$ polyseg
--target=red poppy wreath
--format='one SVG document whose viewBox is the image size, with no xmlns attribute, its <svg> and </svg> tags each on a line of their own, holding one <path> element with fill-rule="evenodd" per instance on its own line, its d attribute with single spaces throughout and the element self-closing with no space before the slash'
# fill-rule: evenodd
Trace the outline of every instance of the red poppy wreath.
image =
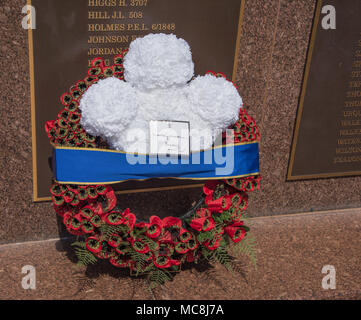
<svg viewBox="0 0 361 320">
<path fill-rule="evenodd" d="M 172 119 L 189 121 L 191 127 L 211 128 L 215 135 L 223 132 L 222 141 L 224 147 L 232 144 L 246 149 L 241 165 L 247 162 L 247 147 L 257 145 L 257 167 L 258 163 L 258 144 L 260 137 L 256 122 L 240 105 L 242 101 L 234 85 L 221 73 L 208 72 L 205 76 L 194 78 L 194 68 L 188 44 L 175 36 L 159 34 L 137 39 L 131 43 L 130 49 L 113 58 L 113 66 L 106 66 L 101 58 L 94 59 L 86 77 L 79 81 L 61 96 L 62 109 L 55 120 L 46 122 L 45 129 L 50 141 L 56 152 L 54 183 L 50 189 L 55 210 L 61 217 L 68 232 L 78 238 L 73 244 L 80 265 L 94 264 L 100 259 L 107 259 L 114 267 L 129 268 L 136 276 L 147 274 L 153 284 L 163 283 L 173 277 L 174 272 L 179 271 L 183 263 L 197 263 L 203 259 L 220 262 L 229 270 L 233 269 L 230 248 L 248 255 L 255 264 L 254 240 L 249 233 L 249 229 L 245 224 L 248 193 L 260 188 L 260 177 L 258 170 L 240 175 L 212 176 L 203 188 L 203 196 L 195 207 L 182 217 L 167 217 L 163 219 L 152 215 L 148 221 L 139 221 L 129 208 L 122 209 L 110 184 L 135 177 L 127 171 L 127 176 L 122 179 L 108 179 L 108 175 L 90 177 L 78 172 L 88 165 L 94 170 L 104 166 L 94 164 L 98 153 L 108 161 L 142 149 L 148 154 L 149 138 L 146 134 L 135 140 L 124 139 L 130 132 L 148 126 L 150 120 Z M 190 143 L 191 152 L 199 152 L 200 146 Z M 204 142 L 204 149 L 213 146 L 214 140 Z M 224 133 L 226 128 L 235 130 L 231 136 Z M 148 176 L 143 172 L 139 179 L 144 180 Z M 74 172 L 81 176 L 77 181 L 74 177 Z M 135 171 L 140 167 L 133 166 Z"/>
</svg>

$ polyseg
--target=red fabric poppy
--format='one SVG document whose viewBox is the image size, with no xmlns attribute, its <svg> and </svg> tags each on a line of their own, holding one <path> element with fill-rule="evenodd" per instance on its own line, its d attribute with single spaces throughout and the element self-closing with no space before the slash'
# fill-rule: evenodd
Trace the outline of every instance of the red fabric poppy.
<svg viewBox="0 0 361 320">
<path fill-rule="evenodd" d="M 236 222 L 224 228 L 225 231 L 229 236 L 232 240 L 233 242 L 237 243 L 241 241 L 244 237 L 246 233 L 246 231 L 241 227 L 243 226 L 243 222 L 242 221 L 240 222 Z"/>
<path fill-rule="evenodd" d="M 88 186 L 90 187 L 87 187 L 88 194 L 90 199 L 95 200 L 93 199 L 97 199 L 98 195 L 95 188 L 92 186 Z"/>
<path fill-rule="evenodd" d="M 180 242 L 179 242 L 175 244 L 175 250 L 177 253 L 184 254 L 188 252 L 189 250 L 189 249 L 186 243 Z"/>
<path fill-rule="evenodd" d="M 116 211 L 112 211 L 105 215 L 104 218 L 103 218 L 106 223 L 110 225 L 120 225 L 124 223 L 126 221 L 123 219 L 122 212 Z"/>
<path fill-rule="evenodd" d="M 234 210 L 236 211 L 232 214 L 231 218 L 233 222 L 241 222 L 243 218 L 241 213 L 240 212 L 239 208 L 238 210 Z"/>
<path fill-rule="evenodd" d="M 47 133 L 50 129 L 56 128 L 55 127 L 56 120 L 49 120 L 51 121 L 46 121 L 45 125 L 45 129 Z"/>
<path fill-rule="evenodd" d="M 105 260 L 109 258 L 109 253 L 107 251 L 101 250 L 98 252 L 94 253 L 95 256 L 100 259 Z"/>
<path fill-rule="evenodd" d="M 107 186 L 107 192 L 102 196 L 106 198 L 107 204 L 105 205 L 104 212 L 108 212 L 112 210 L 113 210 L 116 205 L 116 201 L 117 201 L 114 191 L 111 187 Z"/>
<path fill-rule="evenodd" d="M 153 259 L 153 255 L 151 251 L 150 251 L 146 253 L 145 253 L 143 257 L 144 257 L 146 261 L 151 261 Z"/>
<path fill-rule="evenodd" d="M 231 200 L 232 206 L 238 208 L 239 204 L 240 205 L 242 198 L 240 194 L 238 193 L 236 193 L 231 196 Z"/>
<path fill-rule="evenodd" d="M 211 217 L 211 213 L 210 210 L 205 208 L 200 208 L 202 209 L 198 209 L 196 213 L 196 216 L 199 217 Z"/>
<path fill-rule="evenodd" d="M 191 233 L 187 230 L 183 228 L 182 227 L 179 234 L 179 238 L 181 242 L 187 243 L 192 237 L 192 233 Z"/>
<path fill-rule="evenodd" d="M 224 77 L 222 78 L 227 79 L 226 75 L 222 72 L 217 72 L 216 75 L 218 77 Z"/>
<path fill-rule="evenodd" d="M 134 227 L 140 229 L 142 229 L 148 226 L 147 225 L 145 222 L 140 222 L 136 224 L 135 223 Z"/>
<path fill-rule="evenodd" d="M 212 240 L 207 240 L 204 244 L 208 249 L 214 251 L 212 250 L 216 250 L 219 246 L 221 241 L 221 237 L 218 237 Z"/>
<path fill-rule="evenodd" d="M 173 266 L 174 265 L 180 265 L 180 261 L 171 259 L 171 258 L 165 255 L 154 256 L 153 261 L 154 265 L 158 268 L 169 268 Z"/>
<path fill-rule="evenodd" d="M 93 233 L 94 229 L 93 223 L 92 225 L 89 221 L 83 220 L 82 219 L 81 229 L 84 233 L 88 234 Z"/>
<path fill-rule="evenodd" d="M 255 188 L 254 184 L 253 184 L 251 179 L 247 179 L 245 190 L 248 192 L 251 192 L 255 190 Z"/>
<path fill-rule="evenodd" d="M 57 196 L 51 195 L 52 203 L 53 201 L 54 206 L 63 206 L 65 202 L 64 197 L 62 196 Z"/>
<path fill-rule="evenodd" d="M 90 221 L 94 226 L 95 227 L 100 227 L 100 226 L 102 222 L 102 220 L 100 216 L 96 214 L 95 214 L 91 217 Z"/>
<path fill-rule="evenodd" d="M 124 259 L 120 259 L 116 257 L 111 257 L 109 260 L 112 265 L 116 267 L 123 268 L 125 268 L 129 266 L 129 260 Z"/>
<path fill-rule="evenodd" d="M 240 108 L 240 112 L 239 115 L 241 121 L 246 124 L 249 125 L 251 121 L 251 119 L 246 110 L 242 108 L 241 110 Z"/>
<path fill-rule="evenodd" d="M 163 226 L 164 228 L 175 227 L 181 228 L 182 226 L 182 222 L 179 218 L 173 217 L 168 217 L 164 218 L 162 222 L 163 222 Z"/>
<path fill-rule="evenodd" d="M 212 201 L 208 201 L 207 204 L 209 209 L 213 212 L 221 213 L 224 211 L 228 210 L 231 206 L 232 203 L 231 202 L 230 196 L 228 195 Z"/>
<path fill-rule="evenodd" d="M 121 239 L 120 235 L 116 234 L 112 234 L 109 240 L 108 239 L 108 243 L 111 247 L 115 248 L 119 246 L 122 241 L 122 237 Z"/>
<path fill-rule="evenodd" d="M 78 213 L 77 215 L 75 215 L 71 218 L 70 218 L 68 226 L 74 231 L 79 231 L 81 227 L 81 217 Z"/>
<path fill-rule="evenodd" d="M 50 193 L 54 196 L 59 197 L 64 193 L 60 185 L 56 183 L 52 185 L 50 189 Z"/>
<path fill-rule="evenodd" d="M 80 203 L 79 197 L 77 196 L 78 195 L 74 193 L 74 195 L 73 199 L 70 204 L 70 205 L 74 207 L 78 207 Z"/>
<path fill-rule="evenodd" d="M 193 251 L 197 249 L 199 245 L 198 241 L 195 239 L 193 238 L 189 240 L 187 244 L 190 250 Z"/>
<path fill-rule="evenodd" d="M 97 193 L 100 195 L 104 195 L 109 191 L 107 187 L 103 185 L 97 185 L 96 188 Z"/>
<path fill-rule="evenodd" d="M 51 138 L 51 136 L 49 132 L 50 132 L 50 130 L 55 128 L 55 124 L 56 120 L 51 120 L 53 121 L 47 121 L 45 125 L 45 130 L 49 138 Z"/>
<path fill-rule="evenodd" d="M 86 219 L 89 219 L 95 214 L 91 206 L 87 205 L 88 206 L 84 206 L 80 211 L 81 216 Z"/>
<path fill-rule="evenodd" d="M 212 75 L 216 77 L 217 73 L 216 75 L 216 72 L 210 70 L 205 73 L 208 74 Z"/>
<path fill-rule="evenodd" d="M 134 214 L 130 212 L 130 210 L 128 207 L 122 214 L 125 221 L 124 222 L 125 225 L 127 225 L 129 230 L 132 230 L 135 224 L 136 220 L 136 218 Z"/>
<path fill-rule="evenodd" d="M 72 97 L 69 93 L 64 93 L 60 98 L 61 103 L 66 106 L 67 105 L 71 102 L 73 98 Z"/>
<path fill-rule="evenodd" d="M 123 59 L 124 58 L 123 54 L 117 54 L 119 55 L 115 55 L 113 59 L 113 63 L 116 65 L 122 65 Z"/>
<path fill-rule="evenodd" d="M 72 201 L 74 198 L 74 193 L 72 191 L 68 190 L 63 194 L 63 195 L 65 202 L 68 203 L 72 202 Z"/>
<path fill-rule="evenodd" d="M 202 231 L 203 225 L 204 224 L 206 219 L 208 218 L 204 217 L 201 217 L 203 218 L 196 218 L 192 220 L 190 224 L 191 228 L 193 228 L 195 230 L 200 231 L 198 232 Z"/>
<path fill-rule="evenodd" d="M 206 232 L 211 230 L 215 227 L 215 223 L 213 219 L 210 217 L 203 217 L 199 218 L 196 218 L 192 220 L 190 225 L 193 229 L 199 231 L 199 232 L 203 231 Z"/>
<path fill-rule="evenodd" d="M 102 67 L 100 66 L 94 66 L 88 69 L 88 75 L 91 76 L 96 76 L 100 75 L 103 71 Z"/>
<path fill-rule="evenodd" d="M 98 57 L 94 58 L 91 62 L 91 66 L 95 66 L 102 67 L 102 69 L 105 65 L 105 64 L 104 60 L 100 57 Z"/>
<path fill-rule="evenodd" d="M 164 232 L 161 237 L 160 240 L 161 243 L 167 243 L 172 244 L 174 243 L 171 232 L 167 230 L 167 231 Z"/>
<path fill-rule="evenodd" d="M 70 218 L 72 218 L 71 212 L 66 212 L 63 216 L 63 224 L 67 227 L 68 227 Z"/>
<path fill-rule="evenodd" d="M 123 255 L 127 253 L 129 248 L 130 243 L 129 242 L 131 241 L 127 242 L 123 241 L 125 242 L 121 242 L 115 249 L 115 251 L 119 254 Z"/>
<path fill-rule="evenodd" d="M 84 233 L 81 229 L 77 230 L 72 229 L 71 227 L 67 227 L 67 232 L 68 232 L 73 235 L 78 236 L 80 236 L 84 234 Z"/>
<path fill-rule="evenodd" d="M 203 225 L 203 231 L 206 232 L 211 230 L 214 229 L 215 225 L 215 221 L 210 217 L 208 217 Z"/>
<path fill-rule="evenodd" d="M 211 180 L 209 181 L 208 181 L 204 184 L 203 189 L 204 194 L 208 196 L 209 195 L 213 195 L 214 192 L 219 183 L 219 182 Z"/>
<path fill-rule="evenodd" d="M 147 227 L 148 227 L 147 232 L 146 230 L 146 235 L 151 238 L 157 238 L 161 234 L 163 226 L 163 223 L 161 219 L 157 216 L 151 216 L 150 219 L 150 221 Z"/>
<path fill-rule="evenodd" d="M 105 212 L 104 213 L 102 207 L 101 203 L 96 200 L 90 200 L 89 202 L 88 200 L 88 205 L 90 209 L 95 213 L 93 214 L 96 214 L 100 216 L 102 216 Z"/>
<path fill-rule="evenodd" d="M 75 185 L 67 185 L 67 188 L 75 194 L 78 194 L 79 192 L 79 188 L 80 190 L 79 186 Z"/>
<path fill-rule="evenodd" d="M 138 252 L 139 253 L 144 254 L 148 252 L 149 252 L 149 246 L 145 243 L 140 240 L 136 240 L 132 239 L 131 243 L 134 250 Z"/>
</svg>

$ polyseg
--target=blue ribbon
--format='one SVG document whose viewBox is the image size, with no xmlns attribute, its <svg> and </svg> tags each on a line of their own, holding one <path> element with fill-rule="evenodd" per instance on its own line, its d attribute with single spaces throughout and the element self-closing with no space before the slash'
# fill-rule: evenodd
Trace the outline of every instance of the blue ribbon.
<svg viewBox="0 0 361 320">
<path fill-rule="evenodd" d="M 123 182 L 129 180 L 144 180 L 152 178 L 170 178 L 200 180 L 237 178 L 259 174 L 259 145 L 256 143 L 240 144 L 213 148 L 208 150 L 192 153 L 187 157 L 168 157 L 145 155 L 139 155 L 110 150 L 59 147 L 54 150 L 53 167 L 56 181 L 60 183 L 73 184 L 109 184 Z"/>
</svg>

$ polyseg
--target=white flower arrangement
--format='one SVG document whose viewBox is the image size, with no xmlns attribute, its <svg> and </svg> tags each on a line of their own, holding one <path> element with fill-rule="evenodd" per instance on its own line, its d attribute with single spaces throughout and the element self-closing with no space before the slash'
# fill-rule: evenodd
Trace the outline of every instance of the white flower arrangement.
<svg viewBox="0 0 361 320">
<path fill-rule="evenodd" d="M 242 103 L 242 99 L 233 83 L 223 78 L 218 78 L 211 75 L 199 76 L 192 80 L 194 76 L 194 67 L 191 51 L 187 42 L 173 35 L 159 34 L 150 34 L 144 37 L 134 40 L 130 45 L 129 51 L 124 58 L 124 81 L 114 77 L 110 77 L 90 86 L 81 99 L 79 108 L 82 112 L 81 124 L 88 133 L 95 136 L 100 136 L 107 141 L 112 148 L 129 152 L 149 153 L 149 121 L 156 120 L 188 121 L 190 125 L 190 145 L 191 151 L 197 151 L 211 147 L 216 137 L 231 125 L 237 121 Z M 194 141 L 199 138 L 197 132 L 208 132 L 210 138 L 204 140 L 202 145 Z M 142 132 L 141 136 L 133 134 L 137 131 Z"/>
</svg>

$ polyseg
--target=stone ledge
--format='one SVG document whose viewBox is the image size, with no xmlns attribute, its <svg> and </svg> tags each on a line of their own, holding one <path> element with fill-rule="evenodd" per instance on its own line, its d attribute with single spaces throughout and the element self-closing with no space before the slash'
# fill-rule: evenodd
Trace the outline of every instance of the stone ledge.
<svg viewBox="0 0 361 320">
<path fill-rule="evenodd" d="M 252 220 L 252 230 L 258 241 L 258 270 L 254 270 L 246 258 L 241 257 L 245 272 L 244 276 L 230 274 L 221 266 L 217 265 L 210 271 L 201 272 L 195 268 L 185 270 L 176 276 L 173 282 L 153 292 L 148 291 L 148 283 L 143 279 L 129 278 L 127 272 L 117 269 L 106 263 L 101 263 L 95 267 L 87 268 L 85 278 L 85 268 L 79 268 L 73 263 L 74 257 L 69 249 L 69 241 L 52 240 L 0 246 L 0 299 L 209 299 L 213 300 L 222 299 L 361 299 L 360 249 L 361 209 L 339 211 L 259 218 Z M 37 289 L 27 291 L 21 288 L 21 268 L 26 265 L 33 265 L 37 272 Z M 321 270 L 324 265 L 334 265 L 337 273 L 337 289 L 326 291 L 321 288 L 322 276 Z"/>
</svg>

